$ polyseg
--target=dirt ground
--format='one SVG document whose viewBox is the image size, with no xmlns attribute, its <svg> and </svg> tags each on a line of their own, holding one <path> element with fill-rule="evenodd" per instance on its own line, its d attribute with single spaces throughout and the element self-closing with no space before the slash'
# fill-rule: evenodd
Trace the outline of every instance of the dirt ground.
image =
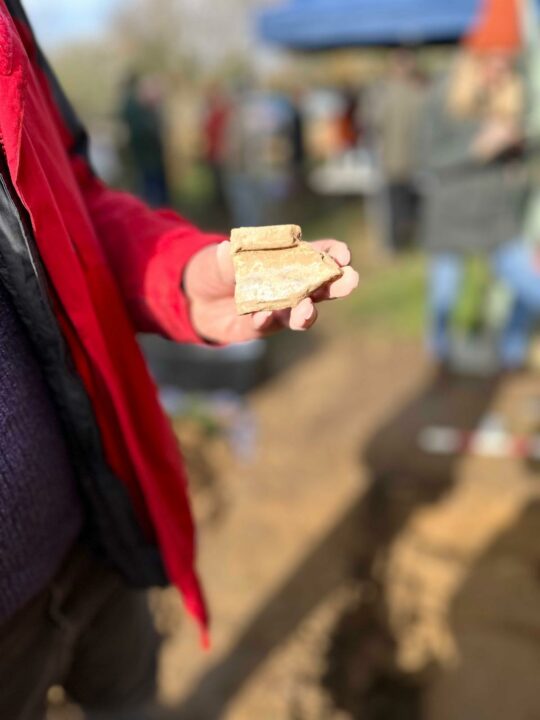
<svg viewBox="0 0 540 720">
<path fill-rule="evenodd" d="M 535 468 L 520 461 L 429 457 L 418 449 L 418 432 L 429 423 L 473 426 L 489 409 L 504 413 L 514 430 L 523 430 L 529 416 L 524 409 L 535 391 L 535 379 L 527 376 L 507 381 L 435 378 L 418 343 L 351 335 L 332 337 L 317 334 L 285 371 L 255 392 L 250 399 L 258 425 L 258 449 L 253 463 L 225 462 L 214 482 L 220 511 L 202 525 L 199 562 L 213 612 L 213 648 L 209 654 L 198 650 L 196 629 L 184 619 L 173 591 L 154 598 L 161 627 L 166 633 L 161 670 L 162 699 L 170 709 L 166 717 L 191 720 L 346 720 L 353 717 L 374 720 L 497 718 L 484 699 L 456 701 L 454 711 L 440 714 L 453 690 L 451 671 L 460 655 L 461 630 L 453 626 L 453 604 L 487 550 L 519 523 L 520 513 L 533 504 L 537 496 Z M 503 592 L 495 624 L 529 621 L 531 634 L 540 622 L 540 603 L 525 621 L 519 607 L 514 618 L 504 618 L 509 599 Z M 470 612 L 482 614 L 492 586 L 476 588 Z M 526 702 L 521 713 L 500 716 L 520 720 L 540 717 L 537 701 Z M 522 538 L 517 563 L 523 565 L 523 555 L 535 567 L 540 554 Z M 531 658 L 516 651 L 510 661 L 529 679 Z M 482 645 L 467 667 L 469 677 L 483 667 L 487 649 Z M 538 591 L 530 573 L 522 573 L 532 609 Z M 534 513 L 524 534 L 532 542 L 540 523 Z M 530 691 L 516 681 L 516 691 L 523 697 Z M 509 654 L 504 644 L 497 649 L 501 657 Z M 496 584 L 505 586 L 497 569 Z"/>
<path fill-rule="evenodd" d="M 540 669 L 540 496 L 536 464 L 517 459 L 426 455 L 417 442 L 422 429 L 432 424 L 472 428 L 490 412 L 504 417 L 511 431 L 527 433 L 538 427 L 539 397 L 535 375 L 485 379 L 450 378 L 433 372 L 419 342 L 329 331 L 330 309 L 318 332 L 290 340 L 274 349 L 281 362 L 280 372 L 248 398 L 257 424 L 257 449 L 252 462 L 235 461 L 222 443 L 213 444 L 206 458 L 188 458 L 205 480 L 194 489 L 196 513 L 200 520 L 200 566 L 213 614 L 213 646 L 210 653 L 200 650 L 197 630 L 184 614 L 175 591 L 155 592 L 151 598 L 157 624 L 164 636 L 160 681 L 165 720 L 536 720 L 540 715 L 537 680 Z M 72 720 L 78 716 L 66 711 L 53 717 Z"/>
<path fill-rule="evenodd" d="M 255 392 L 251 400 L 258 422 L 258 449 L 254 463 L 228 466 L 219 478 L 226 507 L 218 523 L 206 525 L 201 534 L 201 572 L 205 578 L 213 614 L 213 649 L 210 655 L 198 653 L 196 631 L 185 623 L 168 637 L 163 657 L 163 697 L 187 718 L 269 718 L 319 717 L 305 714 L 303 704 L 319 704 L 317 689 L 320 672 L 324 669 L 324 645 L 334 618 L 357 590 L 351 579 L 356 558 L 355 515 L 367 488 L 360 457 L 364 442 L 400 398 L 404 399 L 426 370 L 416 347 L 400 347 L 400 373 L 396 373 L 393 349 L 386 343 L 345 339 L 323 342 L 277 378 Z"/>
</svg>

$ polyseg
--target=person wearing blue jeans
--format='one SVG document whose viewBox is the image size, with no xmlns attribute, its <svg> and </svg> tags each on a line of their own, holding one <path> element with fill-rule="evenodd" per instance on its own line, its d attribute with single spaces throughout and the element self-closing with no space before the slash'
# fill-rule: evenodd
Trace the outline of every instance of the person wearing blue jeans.
<svg viewBox="0 0 540 720">
<path fill-rule="evenodd" d="M 501 335 L 499 351 L 502 366 L 510 369 L 522 366 L 526 359 L 532 326 L 536 317 L 540 315 L 540 257 L 535 248 L 518 241 L 501 246 L 492 252 L 489 259 L 494 275 L 512 292 L 513 302 L 509 317 Z M 463 278 L 464 256 L 457 253 L 443 252 L 432 256 L 430 266 L 429 289 L 430 321 L 430 342 L 432 351 L 441 362 L 448 360 L 450 349 L 450 334 L 449 329 L 452 313 L 458 300 Z"/>
</svg>

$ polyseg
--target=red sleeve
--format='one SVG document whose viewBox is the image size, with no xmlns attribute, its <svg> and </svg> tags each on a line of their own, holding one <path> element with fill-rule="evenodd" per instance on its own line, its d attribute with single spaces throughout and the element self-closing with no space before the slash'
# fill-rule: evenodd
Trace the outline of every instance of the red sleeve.
<svg viewBox="0 0 540 720">
<path fill-rule="evenodd" d="M 140 332 L 158 333 L 178 342 L 202 342 L 191 324 L 188 301 L 182 290 L 182 279 L 189 260 L 202 248 L 223 241 L 223 236 L 203 233 L 176 213 L 168 210 L 154 211 L 130 194 L 109 189 L 91 173 L 81 160 L 75 159 L 76 172 L 83 195 L 105 255 L 119 285 L 136 328 Z"/>
</svg>

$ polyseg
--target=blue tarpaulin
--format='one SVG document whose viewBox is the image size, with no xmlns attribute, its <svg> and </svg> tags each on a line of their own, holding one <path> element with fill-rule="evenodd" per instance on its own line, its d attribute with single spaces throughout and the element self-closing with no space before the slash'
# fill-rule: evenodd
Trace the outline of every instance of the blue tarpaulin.
<svg viewBox="0 0 540 720">
<path fill-rule="evenodd" d="M 479 8 L 480 0 L 292 0 L 287 4 L 268 9 L 258 16 L 259 35 L 264 41 L 293 49 L 306 50 L 348 46 L 413 44 L 456 41 L 470 26 Z"/>
</svg>

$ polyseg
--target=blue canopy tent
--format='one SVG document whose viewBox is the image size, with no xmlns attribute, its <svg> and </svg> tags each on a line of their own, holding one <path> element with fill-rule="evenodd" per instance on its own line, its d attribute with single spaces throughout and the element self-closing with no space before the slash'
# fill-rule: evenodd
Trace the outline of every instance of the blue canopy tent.
<svg viewBox="0 0 540 720">
<path fill-rule="evenodd" d="M 472 23 L 479 7 L 480 0 L 292 0 L 287 4 L 265 10 L 258 16 L 258 27 L 260 38 L 269 43 L 299 50 L 313 50 L 348 46 L 403 45 L 456 41 Z"/>
</svg>

